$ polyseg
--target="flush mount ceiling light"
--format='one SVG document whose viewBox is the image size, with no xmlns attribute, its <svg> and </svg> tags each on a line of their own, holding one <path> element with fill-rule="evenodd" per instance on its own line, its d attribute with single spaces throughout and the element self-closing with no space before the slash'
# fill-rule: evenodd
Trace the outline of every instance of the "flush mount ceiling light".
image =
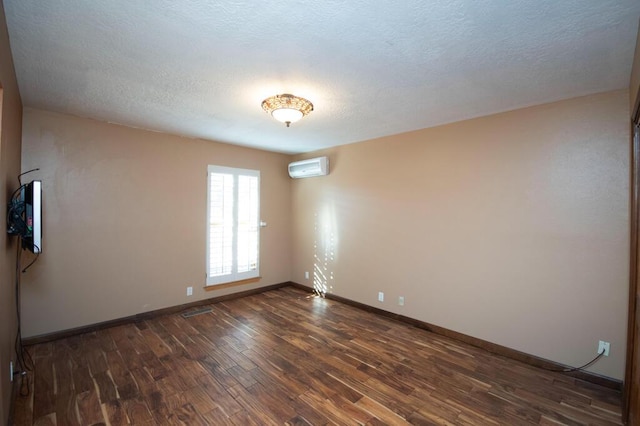
<svg viewBox="0 0 640 426">
<path fill-rule="evenodd" d="M 296 122 L 306 115 L 313 111 L 313 104 L 306 99 L 289 94 L 279 94 L 265 99 L 262 103 L 262 107 L 265 111 L 273 116 L 276 120 L 285 123 L 288 128 L 291 123 Z"/>
</svg>

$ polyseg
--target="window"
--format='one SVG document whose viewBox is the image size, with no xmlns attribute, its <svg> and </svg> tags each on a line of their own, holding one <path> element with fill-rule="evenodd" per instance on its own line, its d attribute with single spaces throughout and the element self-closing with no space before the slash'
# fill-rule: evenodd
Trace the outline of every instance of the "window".
<svg viewBox="0 0 640 426">
<path fill-rule="evenodd" d="M 209 165 L 208 170 L 207 254 L 207 285 L 212 285 L 259 277 L 259 237 L 260 175 L 259 171 Z"/>
</svg>

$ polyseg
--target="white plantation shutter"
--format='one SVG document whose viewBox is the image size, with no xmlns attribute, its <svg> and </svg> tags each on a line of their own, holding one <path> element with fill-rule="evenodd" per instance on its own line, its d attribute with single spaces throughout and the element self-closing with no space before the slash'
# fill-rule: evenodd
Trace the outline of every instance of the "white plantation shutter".
<svg viewBox="0 0 640 426">
<path fill-rule="evenodd" d="M 260 171 L 216 166 L 208 166 L 207 256 L 207 285 L 212 285 L 259 277 L 259 201 Z"/>
<path fill-rule="evenodd" d="M 257 269 L 258 255 L 259 209 L 258 178 L 254 176 L 240 175 L 238 178 L 238 216 L 237 236 L 238 272 L 247 272 Z"/>
</svg>

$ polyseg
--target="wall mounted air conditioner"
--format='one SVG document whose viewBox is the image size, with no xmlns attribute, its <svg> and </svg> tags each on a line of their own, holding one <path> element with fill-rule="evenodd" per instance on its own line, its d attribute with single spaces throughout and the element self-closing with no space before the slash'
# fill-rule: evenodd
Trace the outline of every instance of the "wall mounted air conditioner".
<svg viewBox="0 0 640 426">
<path fill-rule="evenodd" d="M 329 162 L 327 156 L 315 158 L 289 163 L 288 169 L 290 177 L 295 178 L 303 178 L 327 175 L 329 172 Z"/>
</svg>

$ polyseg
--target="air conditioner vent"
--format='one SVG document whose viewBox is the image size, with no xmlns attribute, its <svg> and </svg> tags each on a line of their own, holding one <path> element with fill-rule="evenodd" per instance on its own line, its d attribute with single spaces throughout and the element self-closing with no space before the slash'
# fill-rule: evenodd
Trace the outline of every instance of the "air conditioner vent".
<svg viewBox="0 0 640 426">
<path fill-rule="evenodd" d="M 329 165 L 328 158 L 325 156 L 294 162 L 289 164 L 288 169 L 290 177 L 295 178 L 303 178 L 327 175 L 329 172 Z"/>
</svg>

